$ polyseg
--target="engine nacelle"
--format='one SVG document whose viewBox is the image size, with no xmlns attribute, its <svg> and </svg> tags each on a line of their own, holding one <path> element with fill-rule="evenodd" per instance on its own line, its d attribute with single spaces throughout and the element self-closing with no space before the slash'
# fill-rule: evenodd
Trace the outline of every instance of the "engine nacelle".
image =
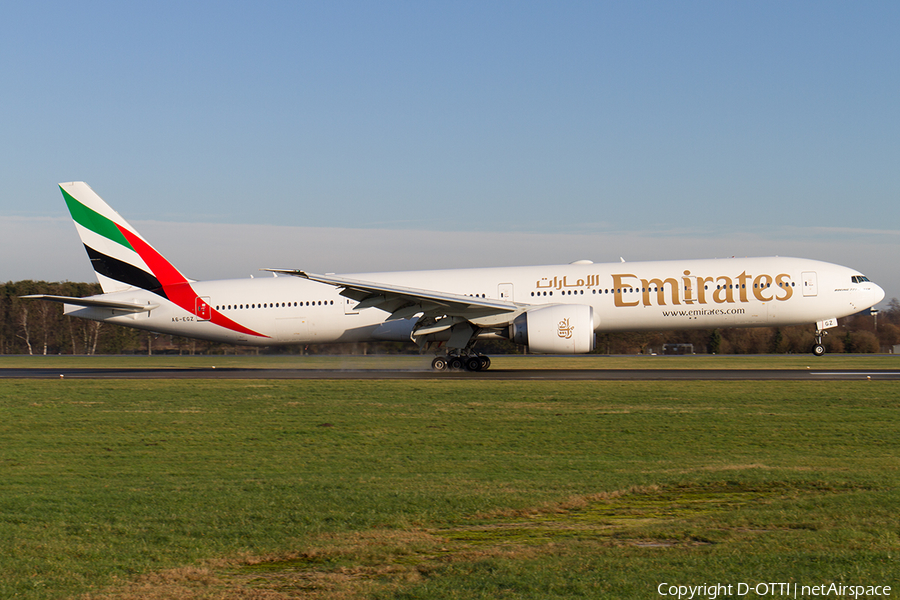
<svg viewBox="0 0 900 600">
<path fill-rule="evenodd" d="M 515 343 L 528 346 L 530 351 L 541 353 L 566 354 L 591 352 L 595 346 L 595 337 L 593 323 L 593 310 L 591 306 L 559 304 L 535 308 L 519 315 L 510 326 L 509 336 Z"/>
</svg>

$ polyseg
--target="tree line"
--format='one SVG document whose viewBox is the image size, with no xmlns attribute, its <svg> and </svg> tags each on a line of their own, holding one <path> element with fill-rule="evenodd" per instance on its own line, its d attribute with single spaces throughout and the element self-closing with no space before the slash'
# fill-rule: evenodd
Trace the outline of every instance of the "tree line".
<svg viewBox="0 0 900 600">
<path fill-rule="evenodd" d="M 289 347 L 249 348 L 152 333 L 115 325 L 64 316 L 62 304 L 22 299 L 24 295 L 45 294 L 80 297 L 102 293 L 98 283 L 26 281 L 0 283 L 0 354 L 58 355 L 63 354 L 89 355 L 100 354 L 254 354 L 260 353 L 317 354 L 353 353 L 362 354 L 416 353 L 418 348 L 412 343 L 379 342 L 350 344 L 323 344 Z M 661 353 L 665 344 L 692 344 L 695 353 L 736 354 L 777 353 L 809 353 L 814 341 L 813 325 L 803 326 L 622 333 L 603 333 L 598 335 L 596 352 L 603 354 Z M 861 314 L 842 319 L 838 327 L 828 330 L 824 343 L 829 353 L 868 353 L 889 352 L 900 343 L 900 302 L 895 298 L 877 315 Z M 505 341 L 483 341 L 475 348 L 488 354 L 521 353 L 525 349 Z"/>
</svg>

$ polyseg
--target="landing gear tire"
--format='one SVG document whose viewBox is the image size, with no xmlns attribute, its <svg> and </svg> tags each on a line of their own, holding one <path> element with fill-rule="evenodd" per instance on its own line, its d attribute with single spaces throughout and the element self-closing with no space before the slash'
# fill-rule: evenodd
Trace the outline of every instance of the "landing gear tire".
<svg viewBox="0 0 900 600">
<path fill-rule="evenodd" d="M 826 352 L 824 345 L 820 344 L 815 344 L 812 349 L 812 353 L 816 356 L 818 357 L 823 356 Z"/>
<path fill-rule="evenodd" d="M 476 356 L 439 356 L 434 358 L 431 364 L 434 371 L 460 371 L 464 370 L 474 372 L 487 370 L 491 364 L 490 357 L 483 355 Z"/>
</svg>

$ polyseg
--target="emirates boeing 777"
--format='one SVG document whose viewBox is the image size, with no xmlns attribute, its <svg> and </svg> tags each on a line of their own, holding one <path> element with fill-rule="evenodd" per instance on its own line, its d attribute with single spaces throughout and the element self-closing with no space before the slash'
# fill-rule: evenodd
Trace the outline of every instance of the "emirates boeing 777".
<svg viewBox="0 0 900 600">
<path fill-rule="evenodd" d="M 435 350 L 434 369 L 486 370 L 490 358 L 473 351 L 477 339 L 506 338 L 537 353 L 587 353 L 594 349 L 596 333 L 649 330 L 667 330 L 815 324 L 814 355 L 825 354 L 821 335 L 841 318 L 872 307 L 883 299 L 884 291 L 855 269 L 814 260 L 781 257 L 681 260 L 596 264 L 586 260 L 560 265 L 324 275 L 297 269 L 267 269 L 274 277 L 207 281 L 189 280 L 84 182 L 67 182 L 59 186 L 104 293 L 83 298 L 42 295 L 29 297 L 64 303 L 67 315 L 169 334 L 218 342 L 259 346 L 368 341 L 414 341 L 423 351 Z"/>
</svg>

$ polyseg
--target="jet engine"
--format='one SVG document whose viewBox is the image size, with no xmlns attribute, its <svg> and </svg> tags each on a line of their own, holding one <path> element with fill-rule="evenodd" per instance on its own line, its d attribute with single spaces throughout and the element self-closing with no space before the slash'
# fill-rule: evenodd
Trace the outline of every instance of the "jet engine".
<svg viewBox="0 0 900 600">
<path fill-rule="evenodd" d="M 595 339 L 592 307 L 587 305 L 578 305 L 558 304 L 549 306 L 536 307 L 523 313 L 516 318 L 509 327 L 509 338 L 517 344 L 527 345 L 532 352 L 559 354 L 584 353 L 592 351 L 595 346 Z"/>
</svg>

